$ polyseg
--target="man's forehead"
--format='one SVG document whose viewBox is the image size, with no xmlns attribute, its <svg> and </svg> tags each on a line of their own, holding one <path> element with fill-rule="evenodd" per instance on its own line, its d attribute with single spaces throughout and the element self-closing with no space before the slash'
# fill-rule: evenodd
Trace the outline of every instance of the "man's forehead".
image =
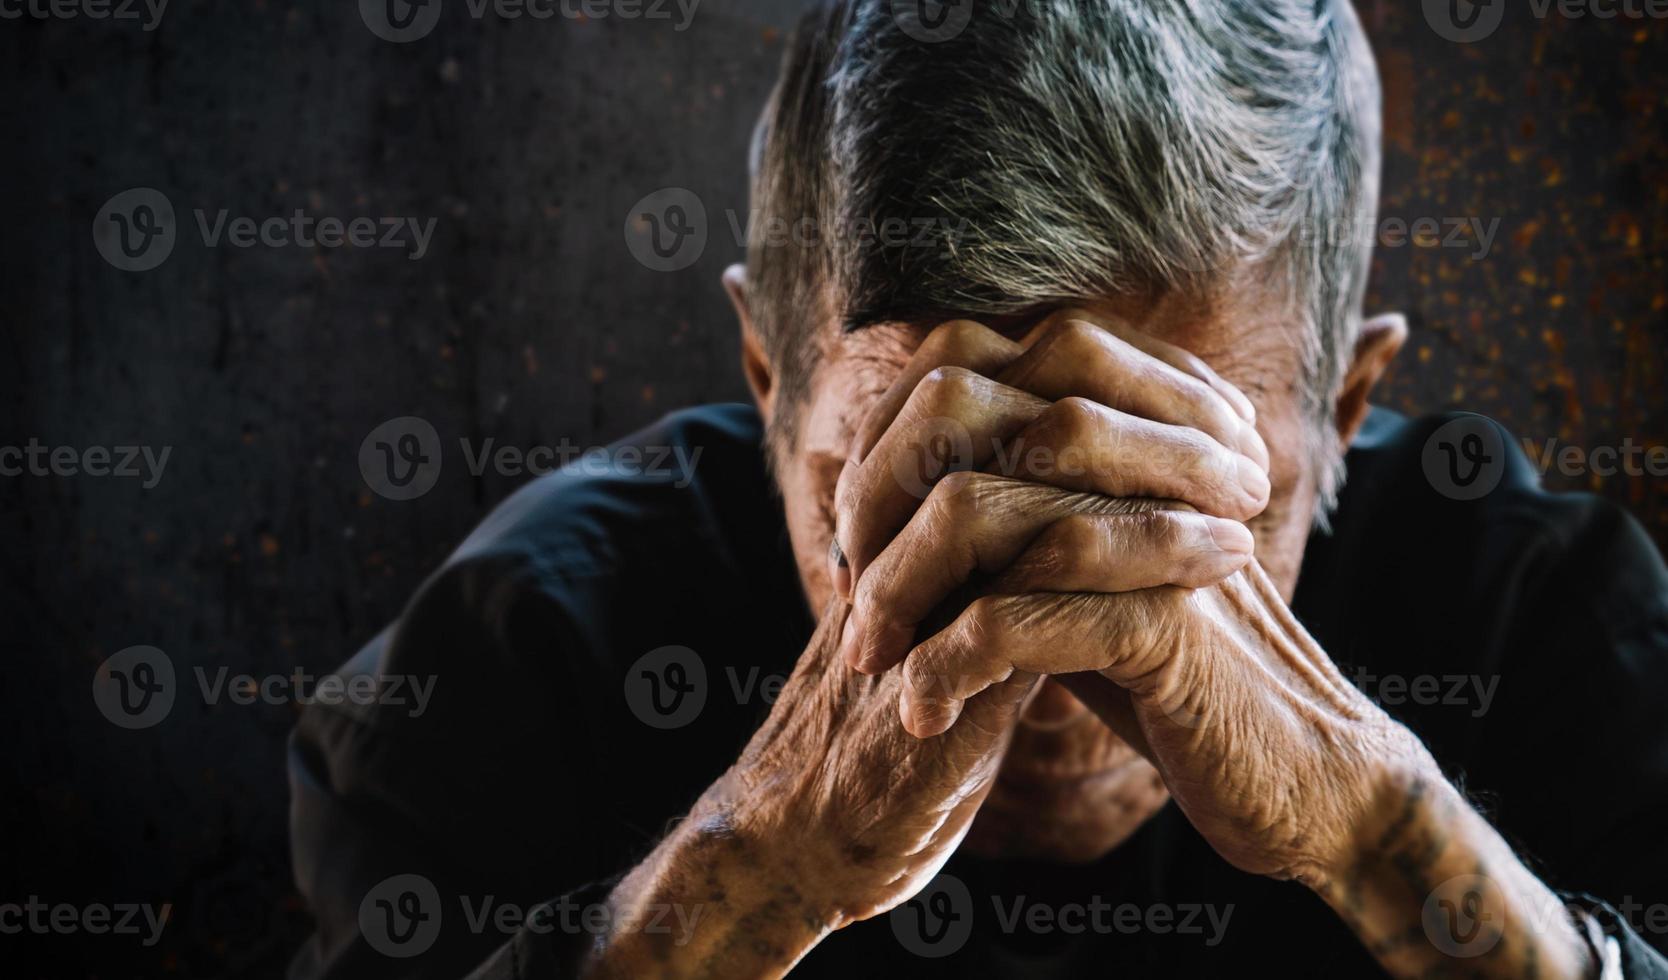
<svg viewBox="0 0 1668 980">
<path fill-rule="evenodd" d="M 1208 296 L 1185 296 L 1175 292 L 1156 297 L 1116 296 L 1042 306 L 1016 313 L 996 315 L 964 314 L 923 322 L 887 321 L 836 334 L 826 351 L 834 359 L 851 359 L 853 368 L 880 373 L 904 364 L 938 323 L 954 319 L 973 320 L 1021 343 L 1029 342 L 1042 322 L 1062 309 L 1081 309 L 1095 320 L 1132 328 L 1189 351 L 1214 364 L 1219 359 L 1229 363 L 1251 356 L 1265 361 L 1286 352 L 1301 358 L 1302 308 L 1287 294 L 1261 282 L 1243 281 Z"/>
</svg>

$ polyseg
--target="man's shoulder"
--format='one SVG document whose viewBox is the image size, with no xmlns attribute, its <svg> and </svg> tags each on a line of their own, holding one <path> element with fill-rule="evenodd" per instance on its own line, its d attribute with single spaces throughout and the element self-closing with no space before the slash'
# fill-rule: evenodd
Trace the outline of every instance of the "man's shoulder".
<svg viewBox="0 0 1668 980">
<path fill-rule="evenodd" d="M 1646 534 L 1622 508 L 1594 494 L 1549 491 L 1542 485 L 1546 448 L 1514 434 L 1498 421 L 1480 414 L 1455 411 L 1410 418 L 1376 407 L 1346 457 L 1348 477 L 1332 522 L 1332 537 L 1402 539 L 1420 553 L 1445 552 L 1489 560 L 1514 560 L 1537 548 L 1562 552 L 1603 541 L 1655 554 Z"/>
<path fill-rule="evenodd" d="M 561 469 L 532 481 L 498 505 L 417 589 L 395 622 L 344 665 L 342 673 L 448 673 L 498 685 L 516 677 L 526 681 L 552 670 L 612 673 L 620 657 L 632 658 L 660 644 L 686 644 L 706 634 L 712 615 L 731 614 L 758 578 L 780 574 L 782 522 L 763 460 L 761 422 L 755 410 L 743 405 L 714 405 L 676 411 L 643 430 L 569 460 Z"/>
<path fill-rule="evenodd" d="M 768 479 L 763 463 L 761 419 L 750 406 L 723 403 L 680 410 L 611 444 L 571 455 L 560 468 L 523 486 L 492 510 L 447 560 L 446 566 L 506 557 L 529 559 L 554 574 L 588 575 L 618 564 L 636 541 L 652 539 L 661 550 L 680 548 L 691 538 L 712 542 L 735 530 L 737 496 L 766 499 Z"/>
<path fill-rule="evenodd" d="M 1668 572 L 1646 532 L 1620 506 L 1588 493 L 1550 493 L 1541 484 L 1538 464 L 1506 427 L 1484 416 L 1458 411 L 1411 419 L 1376 408 L 1347 456 L 1348 477 L 1329 529 L 1312 535 L 1299 588 L 1299 606 L 1344 648 L 1359 638 L 1350 627 L 1394 616 L 1420 626 L 1435 622 L 1453 633 L 1455 647 L 1486 652 L 1504 640 L 1509 627 L 1529 614 L 1573 613 L 1626 605 L 1658 616 L 1668 600 Z"/>
</svg>

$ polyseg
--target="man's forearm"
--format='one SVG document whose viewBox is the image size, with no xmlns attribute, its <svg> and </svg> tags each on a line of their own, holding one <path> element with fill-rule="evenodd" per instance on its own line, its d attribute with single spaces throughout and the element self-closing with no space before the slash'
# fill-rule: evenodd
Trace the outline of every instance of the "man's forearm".
<svg viewBox="0 0 1668 980">
<path fill-rule="evenodd" d="M 1333 880 L 1322 884 L 1320 894 L 1344 918 L 1388 972 L 1397 977 L 1440 976 L 1582 978 L 1596 975 L 1596 966 L 1564 903 L 1526 868 L 1496 831 L 1437 773 L 1405 780 L 1392 791 L 1374 826 L 1363 828 L 1359 860 Z"/>
<path fill-rule="evenodd" d="M 821 909 L 800 890 L 796 883 L 816 880 L 816 869 L 787 866 L 794 860 L 737 826 L 727 805 L 715 800 L 711 791 L 661 844 L 620 882 L 609 897 L 611 930 L 598 936 L 581 967 L 586 977 L 780 977 L 831 930 Z"/>
</svg>

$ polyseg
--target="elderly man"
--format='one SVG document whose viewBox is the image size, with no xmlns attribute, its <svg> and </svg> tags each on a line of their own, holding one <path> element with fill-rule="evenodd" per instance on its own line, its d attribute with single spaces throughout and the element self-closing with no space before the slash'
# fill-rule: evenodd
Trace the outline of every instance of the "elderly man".
<svg viewBox="0 0 1668 980">
<path fill-rule="evenodd" d="M 1661 977 L 1668 850 L 1660 838 L 1668 778 L 1668 571 L 1635 523 L 1598 499 L 1548 496 L 1496 427 L 1471 415 L 1414 422 L 1369 407 L 1368 396 L 1406 336 L 1399 317 L 1361 318 L 1380 140 L 1375 69 L 1358 21 L 1344 0 L 1083 0 L 908 10 L 883 0 L 832 0 L 800 24 L 755 141 L 752 188 L 759 223 L 816 229 L 815 241 L 751 241 L 746 268 L 727 271 L 756 404 L 682 411 L 616 448 L 699 460 L 689 481 L 636 467 L 559 473 L 526 487 L 492 515 L 343 674 L 437 676 L 431 705 L 310 708 L 293 740 L 294 860 L 319 931 L 294 964 L 299 977 L 912 975 L 1201 976 L 1245 969 L 1314 976 Z M 926 234 L 872 234 L 899 221 Z"/>
</svg>

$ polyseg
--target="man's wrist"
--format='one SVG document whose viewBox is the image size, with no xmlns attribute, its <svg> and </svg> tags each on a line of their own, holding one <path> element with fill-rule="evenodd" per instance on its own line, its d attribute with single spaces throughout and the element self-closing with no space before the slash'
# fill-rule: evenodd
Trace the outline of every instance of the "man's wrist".
<svg viewBox="0 0 1668 980">
<path fill-rule="evenodd" d="M 781 976 L 833 929 L 824 904 L 802 890 L 802 884 L 818 879 L 787 853 L 710 792 L 649 856 L 620 882 L 609 898 L 611 931 L 596 940 L 582 967 L 586 976 Z"/>
<path fill-rule="evenodd" d="M 1386 780 L 1369 818 L 1362 822 L 1350 860 L 1317 889 L 1392 976 L 1422 976 L 1437 968 L 1464 966 L 1469 975 L 1510 977 L 1526 975 L 1579 978 L 1593 975 L 1593 960 L 1564 903 L 1520 863 L 1507 844 L 1431 764 L 1413 767 Z"/>
</svg>

